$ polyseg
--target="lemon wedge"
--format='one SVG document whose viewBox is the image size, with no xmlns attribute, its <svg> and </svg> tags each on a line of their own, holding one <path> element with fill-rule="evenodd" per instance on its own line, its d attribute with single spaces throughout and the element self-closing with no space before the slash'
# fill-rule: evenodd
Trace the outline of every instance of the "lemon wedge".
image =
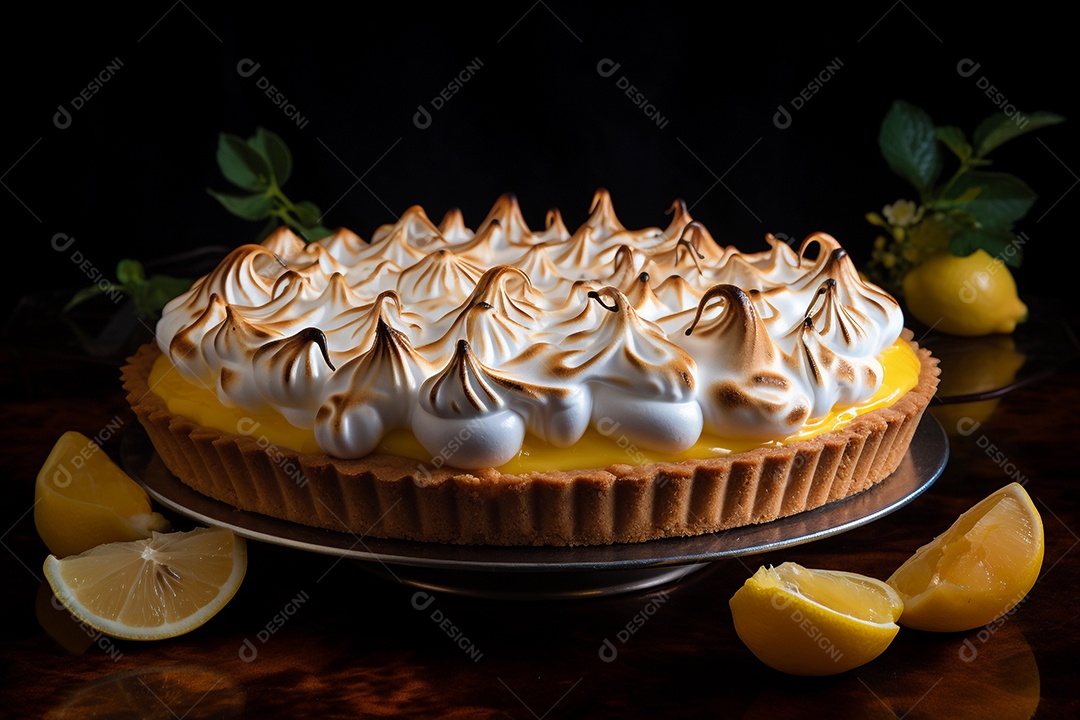
<svg viewBox="0 0 1080 720">
<path fill-rule="evenodd" d="M 126 474 L 96 442 L 77 431 L 67 431 L 58 439 L 38 474 L 35 487 L 34 519 L 37 532 L 51 553 L 60 556 L 76 554 L 106 542 L 125 541 L 148 537 L 155 531 L 166 531 L 170 529 L 168 520 L 159 513 L 152 511 L 149 497 L 144 489 Z"/>
<path fill-rule="evenodd" d="M 753 654 L 770 667 L 793 675 L 820 676 L 842 673 L 873 660 L 889 646 L 899 630 L 896 622 L 904 608 L 901 599 L 892 587 L 877 579 L 849 572 L 805 568 L 795 563 L 786 562 L 778 566 L 761 567 L 729 600 L 736 633 Z"/>
<path fill-rule="evenodd" d="M 90 627 L 112 637 L 133 640 L 157 640 L 175 637 L 198 628 L 221 610 L 237 592 L 246 573 L 247 563 L 246 542 L 229 529 L 200 527 L 187 532 L 153 533 L 151 538 L 100 545 L 80 554 L 63 558 L 50 555 L 44 563 L 45 576 L 56 597 L 72 615 Z"/>
<path fill-rule="evenodd" d="M 962 632 L 988 624 L 1008 613 L 1029 593 L 1038 578 L 1044 555 L 1044 530 L 1040 514 L 1023 486 L 1014 482 L 993 493 L 959 516 L 950 528 L 919 549 L 893 573 L 887 582 L 898 591 L 905 604 L 900 624 L 916 629 L 945 632 Z"/>
</svg>

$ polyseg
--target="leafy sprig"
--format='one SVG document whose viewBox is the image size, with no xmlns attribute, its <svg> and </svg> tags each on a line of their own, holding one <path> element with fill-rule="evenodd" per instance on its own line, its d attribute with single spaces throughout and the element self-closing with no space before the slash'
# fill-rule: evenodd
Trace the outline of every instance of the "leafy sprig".
<svg viewBox="0 0 1080 720">
<path fill-rule="evenodd" d="M 278 135 L 260 126 L 252 137 L 245 139 L 231 133 L 220 133 L 215 157 L 223 175 L 231 184 L 246 192 L 242 194 L 230 194 L 206 188 L 210 195 L 219 201 L 224 208 L 237 217 L 253 221 L 268 220 L 256 240 L 260 241 L 281 225 L 287 226 L 307 242 L 319 240 L 331 234 L 330 230 L 322 225 L 322 213 L 317 205 L 309 201 L 293 202 L 281 189 L 291 176 L 293 163 L 290 150 Z"/>
<path fill-rule="evenodd" d="M 221 173 L 230 183 L 247 192 L 239 195 L 220 192 L 208 188 L 208 192 L 235 216 L 250 220 L 268 220 L 255 242 L 260 241 L 283 223 L 308 242 L 322 239 L 332 233 L 321 224 L 322 214 L 316 204 L 306 201 L 293 203 L 281 189 L 291 175 L 293 162 L 290 150 L 277 134 L 259 126 L 253 136 L 245 140 L 233 134 L 223 133 L 219 135 L 216 156 Z M 161 274 L 146 275 L 144 266 L 137 260 L 126 258 L 119 261 L 116 272 L 116 281 L 103 281 L 75 293 L 64 308 L 66 312 L 100 295 L 121 293 L 131 298 L 138 316 L 149 322 L 156 319 L 167 302 L 187 290 L 194 280 Z"/>
<path fill-rule="evenodd" d="M 900 99 L 893 104 L 881 123 L 878 138 L 879 149 L 889 168 L 914 188 L 917 202 L 901 200 L 885 208 L 884 216 L 869 212 L 867 220 L 889 231 L 889 237 L 878 237 L 869 269 L 874 278 L 895 290 L 904 274 L 931 254 L 945 250 L 962 257 L 980 249 L 1016 268 L 1022 263 L 1022 243 L 1018 241 L 1014 226 L 1027 214 L 1037 199 L 1036 193 L 1021 179 L 1010 173 L 988 169 L 993 163 L 989 155 L 1006 143 L 1035 130 L 1063 122 L 1064 118 L 1054 113 L 1041 111 L 1025 115 L 994 113 L 982 120 L 969 137 L 959 126 L 937 125 L 925 110 Z"/>
<path fill-rule="evenodd" d="M 115 282 L 104 281 L 78 291 L 63 308 L 64 313 L 93 298 L 107 294 L 121 293 L 131 298 L 137 315 L 145 321 L 154 320 L 168 301 L 184 292 L 191 286 L 192 280 L 161 274 L 147 275 L 141 262 L 133 259 L 123 259 L 118 262 Z"/>
</svg>

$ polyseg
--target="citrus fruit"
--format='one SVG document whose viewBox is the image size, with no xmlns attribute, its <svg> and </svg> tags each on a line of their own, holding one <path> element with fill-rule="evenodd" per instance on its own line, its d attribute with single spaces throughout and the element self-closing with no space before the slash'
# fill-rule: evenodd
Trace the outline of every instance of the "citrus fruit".
<svg viewBox="0 0 1080 720">
<path fill-rule="evenodd" d="M 946 632 L 959 632 L 981 627 L 1003 616 L 1015 607 L 1030 591 L 1038 577 L 1044 557 L 1044 533 L 1041 517 L 1023 486 L 1014 482 L 987 497 L 959 516 L 951 527 L 915 552 L 887 581 L 905 601 L 900 624 L 915 629 Z"/>
<path fill-rule="evenodd" d="M 133 540 L 148 537 L 152 531 L 169 530 L 169 523 L 161 513 L 153 512 L 147 492 L 125 473 L 96 442 L 76 431 L 67 431 L 59 438 L 38 473 L 35 489 L 34 519 L 37 532 L 52 554 L 59 556 L 77 554 L 102 543 Z"/>
<path fill-rule="evenodd" d="M 887 648 L 899 630 L 896 621 L 903 609 L 902 601 L 894 589 L 880 580 L 849 572 L 806 568 L 790 561 L 777 566 L 762 567 L 744 583 L 729 601 L 736 633 L 753 654 L 772 668 L 794 675 L 819 676 L 841 673 L 871 661 Z"/>
<path fill-rule="evenodd" d="M 153 533 L 150 538 L 100 545 L 80 554 L 63 558 L 50 555 L 44 563 L 45 576 L 56 597 L 79 621 L 111 637 L 135 640 L 154 640 L 175 637 L 201 626 L 223 608 L 238 590 L 247 569 L 246 542 L 229 529 L 200 527 L 187 532 Z"/>
<path fill-rule="evenodd" d="M 1027 316 L 1027 306 L 1019 299 L 1014 278 L 1006 265 L 983 250 L 979 249 L 964 257 L 947 252 L 936 253 L 907 273 L 903 280 L 903 295 L 909 311 L 921 322 L 945 333 L 963 336 L 979 336 L 1000 333 L 1011 333 Z"/>
</svg>

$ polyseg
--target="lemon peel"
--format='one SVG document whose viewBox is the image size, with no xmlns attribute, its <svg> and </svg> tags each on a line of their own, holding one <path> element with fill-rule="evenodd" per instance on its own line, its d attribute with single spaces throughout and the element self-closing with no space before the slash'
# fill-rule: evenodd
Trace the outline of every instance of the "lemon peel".
<svg viewBox="0 0 1080 720">
<path fill-rule="evenodd" d="M 106 542 L 134 540 L 149 537 L 152 532 L 170 530 L 169 522 L 163 515 L 152 510 L 147 492 L 119 467 L 96 442 L 76 430 L 61 434 L 36 477 L 34 515 L 36 530 L 50 552 L 58 556 L 74 555 Z"/>
<path fill-rule="evenodd" d="M 43 566 L 45 576 L 56 597 L 76 619 L 108 636 L 131 640 L 161 640 L 185 634 L 203 625 L 226 605 L 239 589 L 247 569 L 246 541 L 228 529 L 200 527 L 187 532 L 153 533 L 150 538 L 101 545 L 80 554 L 63 558 L 49 555 Z"/>
<path fill-rule="evenodd" d="M 899 630 L 898 620 L 903 609 L 901 598 L 892 587 L 877 579 L 851 572 L 805 568 L 790 561 L 777 566 L 763 566 L 738 589 L 729 602 L 736 634 L 758 659 L 774 669 L 793 675 L 822 676 L 845 672 L 875 659 L 889 646 Z"/>
<path fill-rule="evenodd" d="M 962 336 L 979 336 L 1010 333 L 1028 317 L 1028 307 L 1018 296 L 1015 280 L 1005 263 L 981 249 L 963 257 L 947 252 L 936 253 L 918 265 L 903 277 L 903 295 L 909 311 L 919 321 L 942 332 Z"/>
<path fill-rule="evenodd" d="M 1024 487 L 1015 482 L 991 494 L 959 516 L 947 530 L 919 549 L 886 580 L 904 600 L 904 611 L 899 621 L 901 625 L 915 629 L 940 632 L 961 632 L 984 626 L 1006 615 L 1028 595 L 1038 578 L 1044 556 L 1044 531 L 1041 517 Z"/>
</svg>

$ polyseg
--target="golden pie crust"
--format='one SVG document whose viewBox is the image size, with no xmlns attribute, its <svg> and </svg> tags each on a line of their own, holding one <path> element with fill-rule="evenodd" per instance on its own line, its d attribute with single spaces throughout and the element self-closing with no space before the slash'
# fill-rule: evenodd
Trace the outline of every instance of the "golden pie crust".
<svg viewBox="0 0 1080 720">
<path fill-rule="evenodd" d="M 605 468 L 509 475 L 493 470 L 464 471 L 428 465 L 411 458 L 376 453 L 353 461 L 265 446 L 253 438 L 208 428 L 173 413 L 147 383 L 150 371 L 161 350 L 147 342 L 121 369 L 127 399 L 165 466 L 180 480 L 200 493 L 237 508 L 311 526 L 372 537 L 473 545 L 573 546 L 639 542 L 662 538 L 699 535 L 782 518 L 854 495 L 885 479 L 899 466 L 938 384 L 938 361 L 905 332 L 905 337 L 919 356 L 921 368 L 917 385 L 893 404 L 858 416 L 839 431 L 773 448 L 762 448 L 718 458 L 638 466 L 618 464 Z"/>
</svg>

